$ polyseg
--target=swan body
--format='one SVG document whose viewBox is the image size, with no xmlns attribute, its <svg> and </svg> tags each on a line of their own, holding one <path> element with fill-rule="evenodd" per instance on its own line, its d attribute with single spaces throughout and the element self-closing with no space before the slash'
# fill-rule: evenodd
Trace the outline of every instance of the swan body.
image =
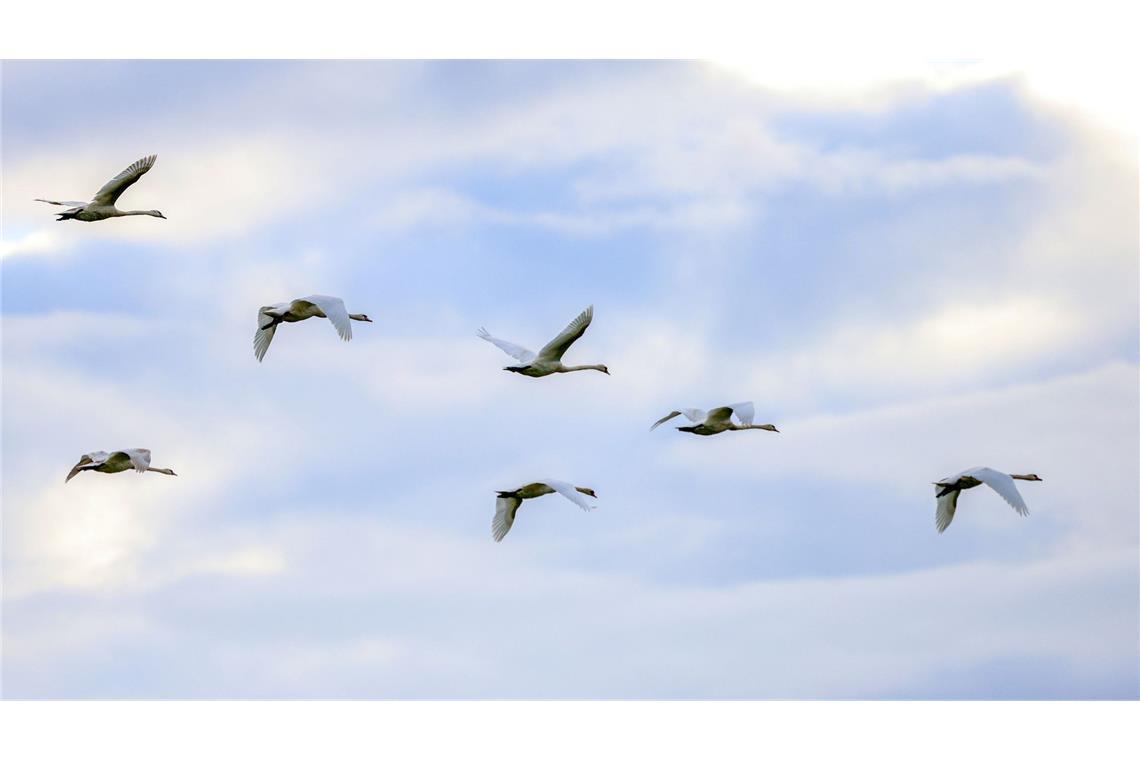
<svg viewBox="0 0 1140 760">
<path fill-rule="evenodd" d="M 707 412 L 693 408 L 685 408 L 672 411 L 651 426 L 651 431 L 672 418 L 683 415 L 696 424 L 691 426 L 680 426 L 677 430 L 705 436 L 715 435 L 730 430 L 741 430 L 756 429 L 779 432 L 773 424 L 752 424 L 755 414 L 753 402 L 741 402 L 716 408 Z M 734 414 L 740 422 L 740 425 L 731 421 Z"/>
<path fill-rule="evenodd" d="M 111 452 L 97 451 L 82 455 L 79 461 L 71 470 L 65 479 L 65 483 L 69 481 L 79 473 L 85 471 L 92 471 L 104 473 L 116 473 L 134 469 L 137 473 L 154 472 L 173 476 L 177 475 L 174 471 L 166 468 L 155 468 L 150 466 L 151 458 L 150 449 L 132 448 Z"/>
<path fill-rule="evenodd" d="M 594 370 L 609 374 L 607 366 L 600 364 L 569 366 L 563 364 L 561 360 L 566 351 L 585 331 L 592 321 L 593 309 L 591 304 L 557 336 L 545 345 L 537 354 L 521 346 L 493 337 L 483 327 L 478 331 L 477 336 L 492 343 L 517 360 L 519 364 L 505 366 L 504 370 L 536 378 L 552 374 L 588 370 Z"/>
<path fill-rule="evenodd" d="M 351 320 L 373 322 L 366 314 L 348 314 L 342 299 L 330 296 L 313 295 L 306 297 L 262 307 L 258 313 L 258 328 L 254 336 L 254 352 L 258 362 L 262 361 L 274 336 L 277 325 L 283 322 L 299 322 L 313 317 L 328 318 L 343 341 L 348 341 L 352 339 Z"/>
<path fill-rule="evenodd" d="M 958 496 L 961 491 L 985 484 L 995 491 L 1020 515 L 1026 516 L 1030 513 L 1013 480 L 1042 481 L 1036 474 L 1021 475 L 1017 474 L 1008 474 L 986 467 L 977 467 L 966 470 L 957 475 L 945 478 L 935 483 L 937 504 L 936 511 L 936 526 L 939 534 L 946 529 L 954 517 Z"/>
<path fill-rule="evenodd" d="M 530 499 L 557 492 L 586 511 L 591 511 L 595 507 L 582 498 L 582 494 L 597 499 L 594 489 L 574 486 L 572 484 L 547 478 L 546 480 L 533 482 L 513 491 L 497 491 L 496 510 L 492 523 L 492 536 L 496 542 L 501 541 L 513 524 L 517 512 L 523 500 Z"/>
<path fill-rule="evenodd" d="M 66 211 L 58 212 L 57 221 L 74 220 L 93 222 L 115 217 L 138 215 L 148 215 L 164 219 L 166 218 L 159 210 L 144 210 L 124 211 L 117 208 L 115 204 L 124 191 L 137 181 L 140 177 L 151 169 L 157 159 L 157 155 L 150 155 L 133 163 L 105 184 L 89 202 L 72 201 L 56 201 L 41 199 L 34 200 L 54 205 L 70 207 Z"/>
</svg>

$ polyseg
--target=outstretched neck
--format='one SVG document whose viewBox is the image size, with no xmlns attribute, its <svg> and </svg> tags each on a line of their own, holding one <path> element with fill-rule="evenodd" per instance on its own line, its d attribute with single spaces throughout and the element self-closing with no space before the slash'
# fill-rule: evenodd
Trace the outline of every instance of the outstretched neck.
<svg viewBox="0 0 1140 760">
<path fill-rule="evenodd" d="M 1020 474 L 1009 474 L 1012 479 L 1031 481 L 1036 481 L 1041 480 L 1037 475 L 1033 474 L 1024 475 Z"/>
<path fill-rule="evenodd" d="M 569 366 L 563 365 L 559 372 L 570 372 L 588 370 L 593 370 L 602 372 L 609 375 L 606 365 L 594 364 L 592 365 L 585 365 Z"/>
<path fill-rule="evenodd" d="M 167 475 L 176 476 L 176 474 L 173 470 L 166 468 L 160 468 L 148 467 L 147 470 L 149 472 L 156 472 Z"/>
<path fill-rule="evenodd" d="M 157 217 L 161 218 L 165 218 L 158 210 L 125 210 L 127 211 L 117 210 L 116 216 L 145 215 Z"/>
<path fill-rule="evenodd" d="M 741 427 L 741 429 L 751 429 L 764 430 L 772 432 L 779 432 L 775 426 L 771 424 L 749 424 Z"/>
</svg>

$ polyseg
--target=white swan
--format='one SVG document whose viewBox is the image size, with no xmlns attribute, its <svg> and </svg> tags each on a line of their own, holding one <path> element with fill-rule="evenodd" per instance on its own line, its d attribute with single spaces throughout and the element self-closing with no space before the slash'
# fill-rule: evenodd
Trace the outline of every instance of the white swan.
<svg viewBox="0 0 1140 760">
<path fill-rule="evenodd" d="M 562 332 L 543 347 L 537 354 L 523 347 L 491 336 L 484 328 L 479 328 L 478 336 L 492 343 L 521 363 L 507 366 L 502 369 L 533 377 L 541 377 L 552 374 L 586 370 L 595 370 L 608 374 L 608 367 L 600 364 L 573 366 L 564 365 L 560 360 L 566 351 L 585 331 L 592 321 L 593 309 L 592 304 L 570 323 Z"/>
<path fill-rule="evenodd" d="M 492 523 L 492 536 L 496 542 L 501 541 L 513 524 L 517 511 L 523 500 L 538 497 L 556 492 L 575 503 L 584 510 L 588 511 L 595 508 L 579 495 L 582 494 L 597 498 L 593 489 L 574 486 L 572 484 L 547 478 L 546 480 L 533 482 L 513 491 L 497 491 L 498 497 L 496 501 L 496 510 Z"/>
<path fill-rule="evenodd" d="M 352 340 L 351 320 L 373 322 L 366 314 L 349 314 L 342 300 L 336 297 L 319 295 L 313 295 L 307 297 L 263 307 L 258 311 L 258 328 L 254 336 L 254 350 L 256 358 L 260 363 L 266 353 L 273 338 L 277 325 L 283 322 L 298 322 L 313 317 L 328 318 L 344 341 Z"/>
<path fill-rule="evenodd" d="M 651 426 L 651 431 L 663 423 L 682 414 L 697 425 L 681 426 L 677 430 L 705 436 L 713 435 L 730 430 L 739 430 L 756 429 L 779 432 L 773 424 L 753 425 L 754 413 L 753 402 L 741 402 L 726 406 L 715 408 L 708 412 L 693 408 L 686 408 L 672 411 Z M 731 418 L 734 413 L 740 421 L 739 425 L 732 422 Z"/>
<path fill-rule="evenodd" d="M 104 473 L 117 473 L 132 469 L 139 473 L 150 471 L 175 476 L 174 470 L 163 468 L 150 467 L 151 455 L 150 449 L 132 448 L 112 452 L 98 451 L 82 455 L 79 461 L 71 470 L 65 479 L 65 483 L 69 481 L 81 471 L 92 471 Z"/>
<path fill-rule="evenodd" d="M 955 476 L 945 478 L 935 483 L 937 504 L 936 511 L 936 526 L 939 534 L 946 529 L 954 517 L 958 496 L 961 491 L 984 484 L 988 485 L 1002 497 L 1018 514 L 1025 516 L 1030 513 L 1013 480 L 1042 481 L 1036 474 L 1021 475 L 1017 474 L 1008 474 L 986 467 L 977 467 L 965 471 Z"/>
<path fill-rule="evenodd" d="M 89 202 L 70 201 L 56 201 L 41 199 L 34 200 L 55 205 L 71 207 L 68 211 L 58 212 L 57 221 L 73 219 L 86 222 L 91 222 L 116 217 L 135 215 L 148 215 L 164 219 L 167 218 L 158 210 L 121 211 L 114 204 L 124 191 L 133 184 L 154 165 L 157 155 L 151 155 L 135 162 L 105 184 Z"/>
</svg>

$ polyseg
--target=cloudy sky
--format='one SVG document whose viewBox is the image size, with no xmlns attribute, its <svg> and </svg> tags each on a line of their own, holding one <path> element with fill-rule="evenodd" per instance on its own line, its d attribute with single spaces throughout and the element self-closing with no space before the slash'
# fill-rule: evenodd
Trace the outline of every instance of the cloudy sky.
<svg viewBox="0 0 1140 760">
<path fill-rule="evenodd" d="M 899 74 L 824 90 L 737 66 L 684 63 L 6 63 L 3 69 L 3 686 L 6 697 L 155 697 L 1128 698 L 1138 696 L 1140 437 L 1136 144 L 1092 111 L 1041 95 L 1027 76 Z M 590 303 L 596 319 L 566 359 L 611 369 L 535 380 L 500 371 L 509 358 L 474 336 L 479 327 L 536 349 Z M 251 353 L 258 306 L 329 292 L 374 319 L 344 345 L 323 320 L 282 327 L 263 365 Z M 146 153 L 160 154 L 155 168 L 121 198 L 122 208 L 161 209 L 167 217 L 60 223 L 33 197 L 82 198 Z M 947 533 L 935 533 L 932 480 L 981 464 L 1045 479 L 1020 485 L 1032 515 L 1021 519 L 987 488 L 967 492 Z M 648 426 L 668 409 L 749 400 L 782 431 L 699 438 Z M 528 503 L 501 545 L 489 537 L 495 492 L 547 476 L 596 488 L 600 507 L 587 515 L 556 496 Z M 63 477 L 83 451 L 143 446 L 180 477 L 84 474 L 64 486 Z"/>
</svg>

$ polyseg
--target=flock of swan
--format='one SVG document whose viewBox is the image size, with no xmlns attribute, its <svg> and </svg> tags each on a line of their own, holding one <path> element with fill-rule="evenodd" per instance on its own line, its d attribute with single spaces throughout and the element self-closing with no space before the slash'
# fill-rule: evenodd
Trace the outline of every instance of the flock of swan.
<svg viewBox="0 0 1140 760">
<path fill-rule="evenodd" d="M 366 314 L 348 312 L 342 299 L 333 296 L 313 295 L 259 308 L 254 342 L 254 356 L 261 363 L 279 325 L 314 318 L 327 318 L 343 341 L 352 340 L 352 321 L 373 322 Z M 593 306 L 589 306 L 537 353 L 493 336 L 481 327 L 476 335 L 500 348 L 517 362 L 502 369 L 537 379 L 553 374 L 590 370 L 610 374 L 605 364 L 563 365 L 562 356 L 585 332 L 593 320 Z M 1029 513 L 1014 480 L 1042 481 L 1036 474 L 1008 474 L 986 467 L 976 467 L 935 482 L 936 509 L 935 526 L 941 534 L 953 520 L 960 492 L 984 484 L 994 490 L 1022 517 Z M 92 222 L 121 216 L 144 215 L 167 218 L 158 210 L 122 211 L 115 204 L 123 192 L 154 166 L 157 156 L 152 154 L 132 164 L 105 184 L 89 202 L 36 200 L 69 208 L 58 213 L 57 221 L 73 220 Z M 492 538 L 498 543 L 509 532 L 522 501 L 556 493 L 587 511 L 595 508 L 582 496 L 597 497 L 593 489 L 545 478 L 511 490 L 497 492 L 496 508 L 492 521 Z M 669 420 L 682 415 L 694 424 L 675 428 L 680 431 L 708 437 L 728 431 L 755 430 L 779 432 L 773 424 L 753 424 L 755 414 L 752 402 L 741 402 L 710 409 L 683 408 L 671 411 L 652 425 L 651 431 Z M 84 454 L 67 475 L 65 483 L 81 472 L 119 473 L 129 470 L 177 475 L 172 469 L 150 467 L 151 453 L 148 449 L 134 448 L 109 452 L 97 451 Z"/>
</svg>

